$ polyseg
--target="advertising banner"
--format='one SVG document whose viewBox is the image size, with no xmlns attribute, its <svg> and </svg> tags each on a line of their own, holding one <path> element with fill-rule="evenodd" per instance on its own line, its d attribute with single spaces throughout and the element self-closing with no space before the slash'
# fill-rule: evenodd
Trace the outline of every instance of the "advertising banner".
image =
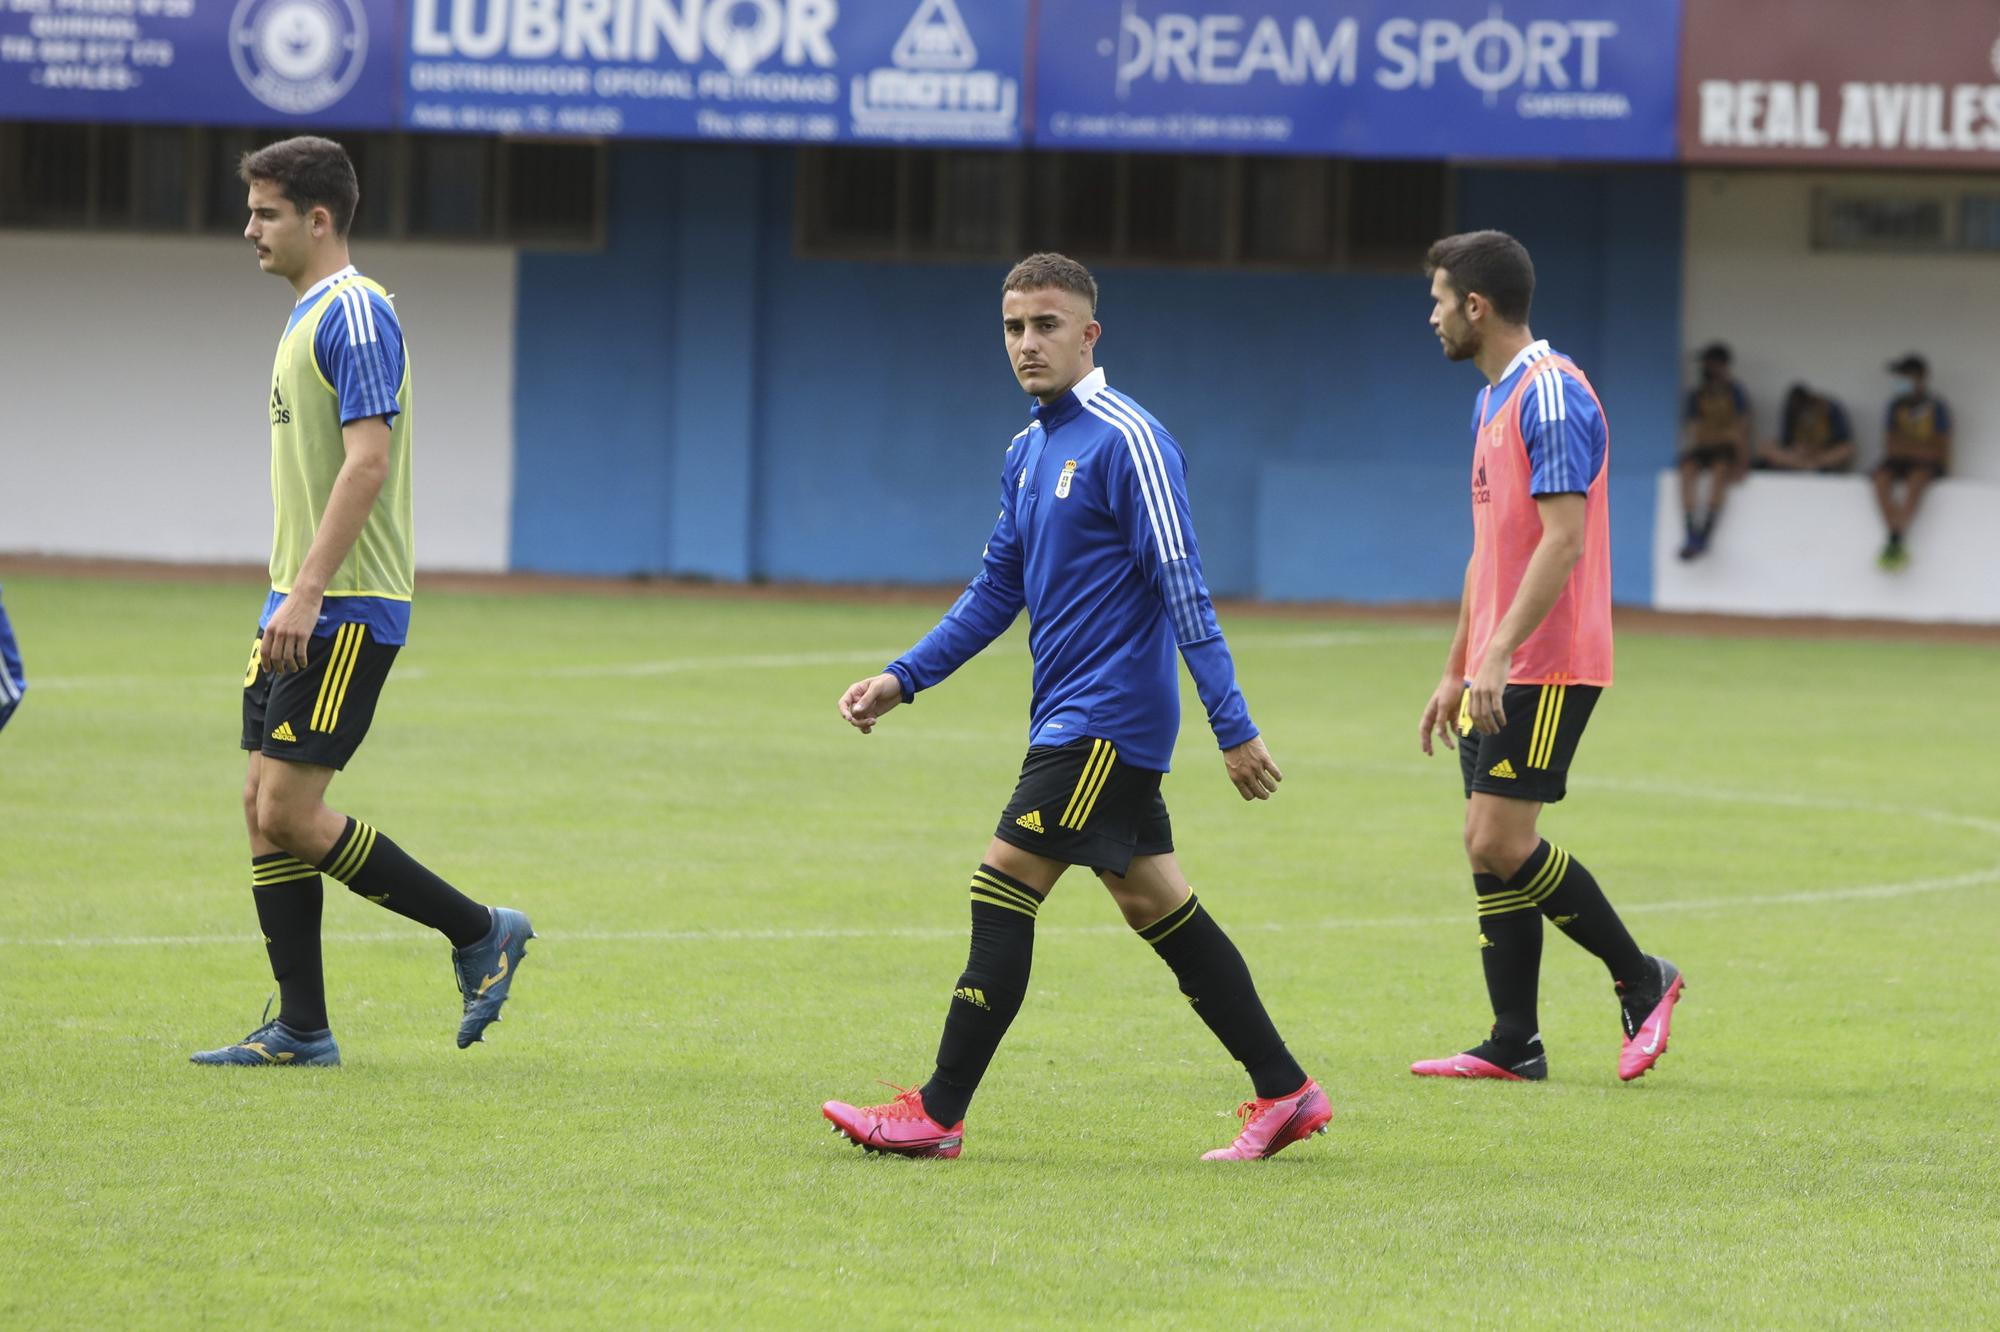
<svg viewBox="0 0 2000 1332">
<path fill-rule="evenodd" d="M 1022 90 L 1028 26 L 1027 0 L 407 0 L 410 26 L 402 122 L 409 128 L 440 131 L 612 135 L 685 139 L 1015 145 L 1022 140 Z"/>
<path fill-rule="evenodd" d="M 1668 160 L 1673 156 L 1680 0 L 1108 0 L 1053 0 L 1043 5 L 1037 41 L 1035 139 L 1040 147 L 1319 154 L 1418 158 Z"/>
<path fill-rule="evenodd" d="M 1991 169 L 2000 165 L 2000 5 L 1993 0 L 1930 0 L 1919 6 L 1891 6 L 1868 0 L 1817 0 L 1811 5 L 1745 5 L 1732 0 L 1688 0 L 1681 108 L 1681 155 L 1691 163 L 1742 163 L 1832 166 L 1931 166 Z"/>
<path fill-rule="evenodd" d="M 397 9 L 392 0 L 0 0 L 0 119 L 390 128 L 401 44 Z"/>
</svg>

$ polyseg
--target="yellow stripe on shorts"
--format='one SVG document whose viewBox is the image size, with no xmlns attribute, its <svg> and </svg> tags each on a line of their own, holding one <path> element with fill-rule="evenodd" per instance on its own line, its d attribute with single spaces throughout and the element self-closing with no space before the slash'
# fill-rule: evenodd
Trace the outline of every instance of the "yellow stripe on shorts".
<svg viewBox="0 0 2000 1332">
<path fill-rule="evenodd" d="M 336 630 L 332 647 L 327 656 L 309 727 L 312 731 L 325 732 L 331 729 L 327 719 L 328 706 L 334 692 L 341 662 L 353 631 L 360 626 L 350 624 L 339 626 Z"/>
<path fill-rule="evenodd" d="M 1085 766 L 1077 788 L 1059 824 L 1072 830 L 1080 830 L 1087 824 L 1097 799 L 1107 781 L 1116 759 L 1116 749 L 1104 740 L 1094 740 L 1092 753 Z"/>
<path fill-rule="evenodd" d="M 1528 766 L 1547 770 L 1552 760 L 1554 747 L 1559 730 L 1561 712 L 1566 698 L 1567 685 L 1545 685 L 1542 690 L 1547 721 L 1538 720 L 1536 736 L 1531 742 Z"/>
<path fill-rule="evenodd" d="M 365 633 L 365 626 L 355 623 L 340 626 L 336 631 L 334 645 L 329 655 L 310 726 L 311 730 L 328 734 L 336 729 L 342 705 L 357 662 Z"/>
<path fill-rule="evenodd" d="M 341 669 L 341 676 L 336 685 L 327 727 L 329 731 L 337 729 L 344 700 L 357 666 L 360 653 L 365 641 L 366 627 L 357 623 L 349 649 Z"/>
</svg>

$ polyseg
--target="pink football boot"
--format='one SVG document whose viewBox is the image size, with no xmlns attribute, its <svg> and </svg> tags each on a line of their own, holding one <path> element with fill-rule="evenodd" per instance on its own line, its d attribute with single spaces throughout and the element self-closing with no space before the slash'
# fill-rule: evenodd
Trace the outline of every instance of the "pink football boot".
<svg viewBox="0 0 2000 1332">
<path fill-rule="evenodd" d="M 884 1082 L 901 1093 L 889 1103 L 861 1108 L 837 1100 L 824 1103 L 821 1111 L 835 1131 L 870 1153 L 889 1153 L 922 1158 L 956 1158 L 961 1152 L 964 1121 L 947 1128 L 934 1121 L 925 1109 L 919 1088 L 907 1088 Z"/>
<path fill-rule="evenodd" d="M 1464 1052 L 1450 1057 L 1418 1061 L 1411 1065 L 1411 1072 L 1417 1076 L 1487 1079 L 1515 1081 L 1537 1081 L 1546 1079 L 1548 1072 L 1546 1055 L 1537 1053 L 1509 1067 L 1500 1065 L 1472 1052 Z"/>
<path fill-rule="evenodd" d="M 1616 983 L 1621 1003 L 1621 1014 L 1626 1033 L 1619 1060 L 1618 1077 L 1628 1082 L 1644 1075 L 1667 1050 L 1673 1010 L 1684 990 L 1684 980 L 1675 965 L 1662 958 L 1650 958 L 1659 968 L 1659 985 L 1651 991 L 1628 994 L 1623 983 Z"/>
<path fill-rule="evenodd" d="M 1309 1078 L 1298 1091 L 1281 1098 L 1258 1098 L 1242 1103 L 1237 1109 L 1237 1116 L 1245 1121 L 1239 1134 L 1230 1146 L 1206 1152 L 1201 1159 L 1209 1161 L 1261 1159 L 1271 1157 L 1284 1148 L 1311 1135 L 1325 1132 L 1332 1115 L 1329 1099 L 1317 1083 Z"/>
</svg>

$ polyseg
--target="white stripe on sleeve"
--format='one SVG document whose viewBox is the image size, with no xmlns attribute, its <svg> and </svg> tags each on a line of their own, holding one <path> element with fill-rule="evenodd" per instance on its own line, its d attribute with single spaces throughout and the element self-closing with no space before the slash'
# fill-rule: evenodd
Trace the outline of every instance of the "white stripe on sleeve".
<svg viewBox="0 0 2000 1332">
<path fill-rule="evenodd" d="M 343 291 L 335 296 L 344 318 L 349 344 L 353 345 L 359 341 L 358 332 L 352 308 L 347 301 L 347 293 Z"/>
<path fill-rule="evenodd" d="M 1158 512 L 1158 502 L 1153 493 L 1148 475 L 1142 462 L 1138 443 L 1134 434 L 1122 421 L 1100 409 L 1097 401 L 1104 395 L 1100 393 L 1082 405 L 1093 414 L 1113 425 L 1124 439 L 1132 462 L 1142 498 L 1146 506 L 1156 545 L 1162 564 L 1173 558 L 1167 545 L 1166 532 Z"/>
<path fill-rule="evenodd" d="M 1172 489 L 1156 437 L 1144 415 L 1133 403 L 1106 387 L 1092 401 L 1103 400 L 1108 410 L 1123 418 L 1138 431 L 1141 438 L 1141 456 L 1149 465 L 1161 509 L 1168 521 L 1168 547 L 1174 558 L 1186 558 L 1187 552 Z"/>
</svg>

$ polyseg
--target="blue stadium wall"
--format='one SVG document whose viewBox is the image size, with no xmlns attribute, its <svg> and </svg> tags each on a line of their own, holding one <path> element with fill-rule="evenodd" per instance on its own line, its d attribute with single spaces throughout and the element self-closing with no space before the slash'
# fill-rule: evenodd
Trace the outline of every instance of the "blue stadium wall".
<svg viewBox="0 0 2000 1332">
<path fill-rule="evenodd" d="M 788 151 L 645 145 L 614 150 L 609 242 L 601 252 L 524 254 L 518 280 L 512 564 L 519 569 L 613 575 L 660 573 L 740 579 L 952 583 L 972 572 L 996 507 L 1000 450 L 1025 420 L 997 335 L 998 265 L 900 265 L 802 260 L 792 252 L 792 160 Z M 1165 420 L 1189 453 L 1195 511 L 1210 582 L 1219 595 L 1382 602 L 1455 598 L 1468 546 L 1467 454 L 1476 372 L 1440 358 L 1421 275 L 1254 273 L 1120 267 L 1103 269 L 1101 361 L 1113 382 Z M 1468 170 L 1458 179 L 1460 225 L 1506 228 L 1530 246 L 1540 270 L 1534 327 L 1591 372 L 1613 422 L 1614 582 L 1620 602 L 1649 599 L 1653 475 L 1672 454 L 1680 366 L 1681 178 L 1677 172 Z"/>
</svg>

